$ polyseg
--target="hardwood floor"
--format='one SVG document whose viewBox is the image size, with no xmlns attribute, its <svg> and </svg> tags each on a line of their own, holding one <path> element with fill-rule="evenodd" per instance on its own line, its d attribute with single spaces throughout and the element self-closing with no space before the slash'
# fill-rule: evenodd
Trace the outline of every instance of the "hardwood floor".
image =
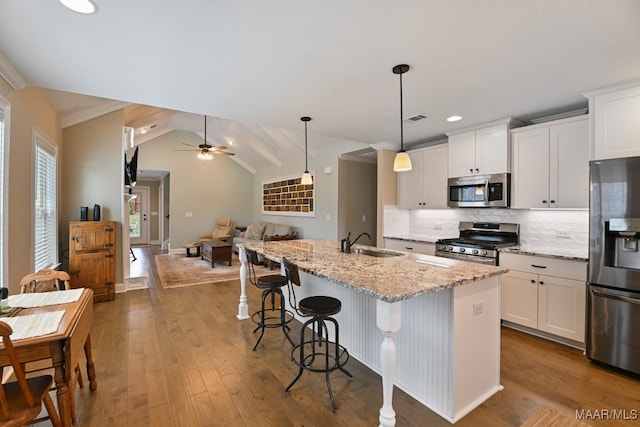
<svg viewBox="0 0 640 427">
<path fill-rule="evenodd" d="M 331 377 L 338 409 L 331 411 L 323 375 L 305 373 L 288 395 L 282 391 L 297 371 L 289 359 L 290 345 L 279 330 L 268 330 L 256 352 L 251 350 L 257 336 L 252 333 L 254 323 L 236 320 L 239 291 L 239 283 L 164 289 L 159 286 L 153 254 L 160 252 L 156 246 L 136 249 L 136 256 L 151 269 L 150 288 L 117 294 L 115 301 L 96 304 L 94 325 L 91 332 L 98 387 L 97 393 L 91 394 L 87 387 L 76 391 L 78 426 L 378 426 L 378 411 L 382 403 L 380 377 L 352 358 L 347 366 L 356 379 L 350 381 L 339 372 L 334 372 Z M 577 410 L 626 410 L 627 416 L 640 409 L 640 380 L 590 363 L 580 351 L 511 330 L 502 329 L 502 384 L 506 387 L 456 424 L 460 426 L 518 426 L 546 403 L 574 419 Z M 394 389 L 394 404 L 398 426 L 446 426 L 450 424 L 399 390 Z M 637 426 L 640 420 L 615 421 L 594 419 L 587 422 L 593 426 Z M 253 310 L 258 304 L 259 292 L 249 286 L 249 305 Z"/>
</svg>

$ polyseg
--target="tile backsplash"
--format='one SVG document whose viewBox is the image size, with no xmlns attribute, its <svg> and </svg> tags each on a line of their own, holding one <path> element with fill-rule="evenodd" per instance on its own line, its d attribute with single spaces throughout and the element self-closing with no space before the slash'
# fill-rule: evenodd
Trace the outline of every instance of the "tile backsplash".
<svg viewBox="0 0 640 427">
<path fill-rule="evenodd" d="M 461 209 L 405 210 L 399 209 L 395 206 L 385 206 L 384 227 L 384 235 L 408 236 L 423 236 L 433 238 L 449 238 L 458 236 L 458 225 L 459 221 L 490 222 L 507 222 L 520 224 L 520 241 L 522 245 L 541 247 L 552 247 L 569 250 L 587 251 L 588 247 L 588 232 L 589 214 L 588 210 L 530 210 L 508 209 Z"/>
</svg>

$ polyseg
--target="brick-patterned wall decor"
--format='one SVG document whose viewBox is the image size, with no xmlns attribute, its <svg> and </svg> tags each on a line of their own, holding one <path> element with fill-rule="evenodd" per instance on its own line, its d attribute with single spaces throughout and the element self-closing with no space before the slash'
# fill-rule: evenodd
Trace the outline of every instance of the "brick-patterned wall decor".
<svg viewBox="0 0 640 427">
<path fill-rule="evenodd" d="M 308 185 L 302 185 L 300 176 L 277 179 L 269 182 L 263 182 L 262 187 L 262 213 L 265 214 L 307 216 L 315 217 L 315 195 L 314 184 Z"/>
</svg>

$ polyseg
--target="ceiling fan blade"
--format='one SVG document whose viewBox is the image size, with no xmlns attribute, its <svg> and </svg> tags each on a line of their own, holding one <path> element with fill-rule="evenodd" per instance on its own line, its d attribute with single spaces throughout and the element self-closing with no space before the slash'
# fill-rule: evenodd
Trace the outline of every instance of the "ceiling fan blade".
<svg viewBox="0 0 640 427">
<path fill-rule="evenodd" d="M 180 149 L 178 150 L 172 150 L 175 151 L 184 151 L 195 152 L 202 151 L 198 149 Z"/>
<path fill-rule="evenodd" d="M 229 156 L 233 156 L 236 154 L 231 152 L 225 151 L 214 151 L 213 153 L 217 155 Z"/>
<path fill-rule="evenodd" d="M 194 145 L 182 142 L 183 145 L 185 145 L 196 148 L 196 146 Z"/>
<path fill-rule="evenodd" d="M 229 148 L 226 146 L 214 146 L 213 149 L 215 151 L 222 150 L 226 150 Z"/>
</svg>

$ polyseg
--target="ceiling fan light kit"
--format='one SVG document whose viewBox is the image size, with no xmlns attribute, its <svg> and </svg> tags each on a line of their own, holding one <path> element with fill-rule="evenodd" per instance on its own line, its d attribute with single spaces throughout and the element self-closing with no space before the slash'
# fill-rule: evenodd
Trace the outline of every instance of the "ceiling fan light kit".
<svg viewBox="0 0 640 427">
<path fill-rule="evenodd" d="M 308 170 L 308 165 L 307 142 L 307 124 L 312 118 L 305 116 L 301 117 L 301 121 L 303 121 L 305 125 L 305 170 L 301 178 L 301 185 L 309 185 L 313 184 L 313 179 L 311 175 Z"/>
<path fill-rule="evenodd" d="M 204 142 L 196 147 L 196 146 L 189 144 L 183 142 L 183 144 L 188 146 L 193 147 L 193 149 L 185 150 L 176 150 L 179 151 L 197 151 L 196 158 L 205 162 L 212 160 L 215 154 L 216 155 L 232 156 L 236 154 L 228 151 L 228 147 L 224 146 L 213 146 L 207 143 L 207 117 L 205 114 L 204 119 Z"/>
<path fill-rule="evenodd" d="M 396 155 L 394 161 L 394 171 L 399 172 L 410 171 L 412 168 L 411 159 L 404 149 L 403 140 L 403 104 L 402 81 L 402 75 L 408 71 L 410 67 L 406 64 L 400 64 L 393 67 L 393 73 L 400 75 L 400 138 L 401 146 L 400 150 Z"/>
</svg>

